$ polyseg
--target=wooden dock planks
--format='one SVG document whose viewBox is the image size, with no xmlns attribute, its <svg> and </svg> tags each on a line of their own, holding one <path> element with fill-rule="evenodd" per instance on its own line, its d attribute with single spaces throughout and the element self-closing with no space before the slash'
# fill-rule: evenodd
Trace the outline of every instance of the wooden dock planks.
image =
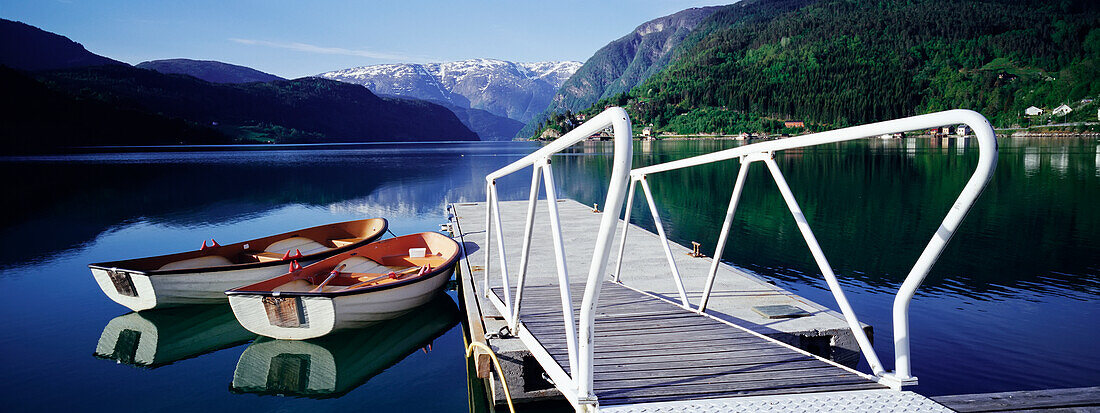
<svg viewBox="0 0 1100 413">
<path fill-rule="evenodd" d="M 937 402 L 960 412 L 993 412 L 1016 411 L 1039 412 L 1093 412 L 1100 411 L 1100 386 L 1094 387 L 1041 390 L 943 396 L 931 397 Z"/>
<path fill-rule="evenodd" d="M 602 288 L 596 319 L 594 349 L 595 365 L 594 382 L 596 395 L 604 406 L 677 400 L 878 389 L 885 387 L 859 374 L 707 316 L 698 314 L 671 303 L 608 281 Z M 555 286 L 527 286 L 521 304 L 520 321 L 565 371 L 569 371 L 567 349 L 559 289 Z M 570 287 L 574 309 L 579 309 L 583 285 Z M 495 287 L 492 292 L 502 299 L 503 290 Z"/>
</svg>

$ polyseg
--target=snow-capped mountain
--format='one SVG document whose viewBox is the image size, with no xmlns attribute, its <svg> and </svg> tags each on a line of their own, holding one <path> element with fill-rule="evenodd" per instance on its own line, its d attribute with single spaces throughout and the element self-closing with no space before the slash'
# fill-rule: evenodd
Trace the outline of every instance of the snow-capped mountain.
<svg viewBox="0 0 1100 413">
<path fill-rule="evenodd" d="M 365 66 L 323 73 L 316 76 L 340 81 L 364 85 L 377 94 L 384 94 L 447 102 L 457 106 L 482 109 L 494 114 L 525 122 L 544 110 L 560 86 L 580 67 L 582 63 L 573 61 L 553 62 L 519 63 L 493 59 L 473 59 L 455 62 L 420 64 L 389 64 Z"/>
</svg>

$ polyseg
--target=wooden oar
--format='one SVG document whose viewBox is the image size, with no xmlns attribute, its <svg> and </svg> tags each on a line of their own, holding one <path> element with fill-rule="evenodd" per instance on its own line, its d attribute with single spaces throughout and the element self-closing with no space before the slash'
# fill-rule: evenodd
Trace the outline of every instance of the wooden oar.
<svg viewBox="0 0 1100 413">
<path fill-rule="evenodd" d="M 317 292 L 321 291 L 323 287 L 343 270 L 346 266 L 346 264 L 341 264 L 338 268 L 334 269 L 329 275 L 322 283 L 309 292 Z"/>
<path fill-rule="evenodd" d="M 387 278 L 411 273 L 414 271 L 421 270 L 426 267 L 414 267 L 404 270 L 400 272 L 392 272 L 366 280 L 345 288 L 346 289 L 351 289 L 365 285 Z"/>
</svg>

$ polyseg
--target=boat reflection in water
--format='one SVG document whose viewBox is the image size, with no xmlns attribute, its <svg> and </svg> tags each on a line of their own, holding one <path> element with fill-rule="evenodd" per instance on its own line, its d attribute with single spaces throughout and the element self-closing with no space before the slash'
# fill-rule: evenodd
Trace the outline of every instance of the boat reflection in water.
<svg viewBox="0 0 1100 413">
<path fill-rule="evenodd" d="M 459 321 L 459 310 L 451 297 L 440 293 L 435 299 L 403 316 L 364 328 L 339 332 L 315 339 L 298 341 L 278 340 L 265 337 L 257 338 L 243 353 L 238 362 L 230 388 L 234 393 L 253 393 L 300 396 L 314 398 L 338 397 L 365 383 L 374 376 L 419 350 L 429 350 L 431 342 L 454 327 Z"/>
<path fill-rule="evenodd" d="M 137 366 L 154 368 L 207 353 L 245 343 L 255 337 L 237 322 L 230 308 L 225 305 L 197 305 L 126 314 L 112 319 L 103 330 L 95 351 L 96 357 Z"/>
</svg>

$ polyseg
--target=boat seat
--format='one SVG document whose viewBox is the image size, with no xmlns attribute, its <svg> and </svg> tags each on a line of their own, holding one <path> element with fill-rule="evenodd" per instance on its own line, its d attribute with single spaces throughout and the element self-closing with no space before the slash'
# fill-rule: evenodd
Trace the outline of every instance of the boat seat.
<svg viewBox="0 0 1100 413">
<path fill-rule="evenodd" d="M 330 239 L 329 241 L 338 248 L 357 243 L 363 240 L 360 238 L 345 238 L 343 239 Z"/>
<path fill-rule="evenodd" d="M 276 292 L 311 292 L 318 286 L 304 279 L 297 279 L 276 287 L 271 291 Z M 322 292 L 329 292 L 339 290 L 345 288 L 342 286 L 328 284 L 322 290 Z"/>
<path fill-rule="evenodd" d="M 338 267 L 342 264 L 346 264 L 346 266 L 342 271 L 342 273 L 387 273 L 391 271 L 400 271 L 406 267 L 390 266 L 386 266 L 371 260 L 364 257 L 351 257 L 336 265 Z"/>
<path fill-rule="evenodd" d="M 428 255 L 424 257 L 411 257 L 407 255 L 394 255 L 382 257 L 382 261 L 389 266 L 398 267 L 425 266 L 436 267 L 445 263 L 446 261 L 443 257 L 436 255 Z"/>
<path fill-rule="evenodd" d="M 305 237 L 298 236 L 289 238 L 274 242 L 267 247 L 264 252 L 278 254 L 281 260 L 282 255 L 289 251 L 299 250 L 303 255 L 307 255 L 329 250 L 331 249 L 315 241 Z"/>
<path fill-rule="evenodd" d="M 204 268 L 221 266 L 234 264 L 229 259 L 218 255 L 209 255 L 211 256 L 206 256 L 194 258 L 171 262 L 160 267 L 158 270 L 170 270 L 194 268 Z"/>
</svg>

